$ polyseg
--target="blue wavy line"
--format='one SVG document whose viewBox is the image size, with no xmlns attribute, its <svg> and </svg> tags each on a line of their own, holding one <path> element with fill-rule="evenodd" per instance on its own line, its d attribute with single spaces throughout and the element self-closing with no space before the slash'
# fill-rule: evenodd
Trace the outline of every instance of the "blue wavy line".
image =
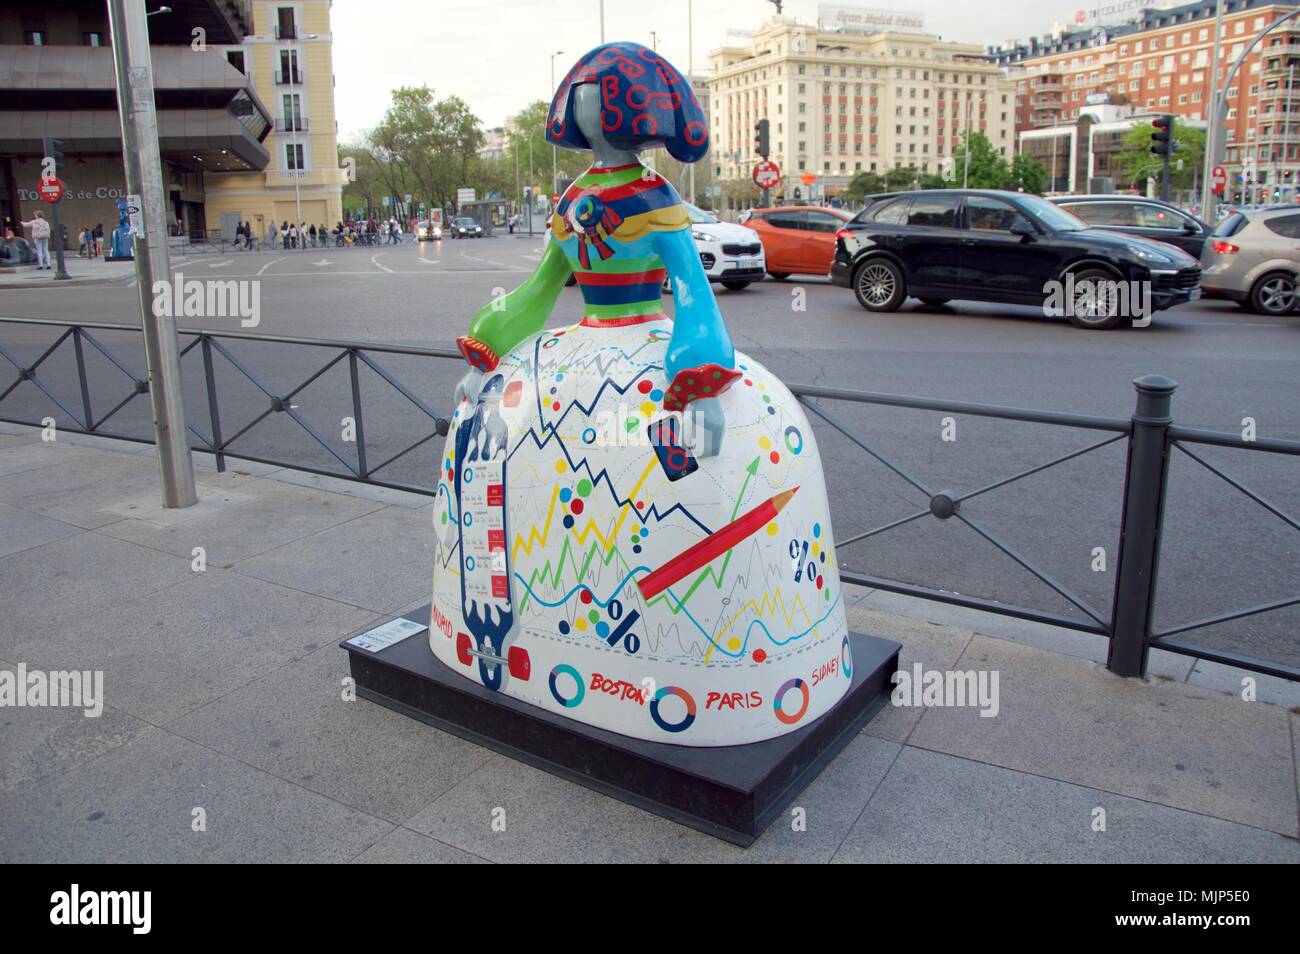
<svg viewBox="0 0 1300 954">
<path fill-rule="evenodd" d="M 840 601 L 840 593 L 831 603 L 826 613 L 809 627 L 800 633 L 794 634 L 783 641 L 775 639 L 762 621 L 757 619 L 751 621 L 740 649 L 735 652 L 729 652 L 716 642 L 710 634 L 702 627 L 672 590 L 671 587 L 665 591 L 671 596 L 681 610 L 700 632 L 714 647 L 721 654 L 735 658 L 741 658 L 745 654 L 751 634 L 756 626 L 762 629 L 769 640 L 780 647 L 805 636 L 828 618 Z"/>
<path fill-rule="evenodd" d="M 554 602 L 545 601 L 536 595 L 522 575 L 516 571 L 514 575 L 524 588 L 532 600 L 538 604 L 552 608 L 564 605 L 578 591 L 589 588 L 582 584 L 576 585 L 558 601 Z M 632 578 L 634 574 L 641 571 L 650 572 L 650 568 L 646 566 L 639 566 L 630 570 L 625 576 L 613 589 L 608 597 L 603 601 L 593 595 L 593 601 L 602 608 L 606 607 Z"/>
</svg>

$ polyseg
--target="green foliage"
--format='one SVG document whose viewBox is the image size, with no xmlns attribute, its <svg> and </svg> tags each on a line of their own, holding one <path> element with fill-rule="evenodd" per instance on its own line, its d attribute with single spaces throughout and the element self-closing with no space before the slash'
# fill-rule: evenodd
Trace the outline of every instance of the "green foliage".
<svg viewBox="0 0 1300 954">
<path fill-rule="evenodd" d="M 1150 152 L 1154 127 L 1148 122 L 1139 122 L 1132 127 L 1123 139 L 1122 149 L 1115 159 L 1124 181 L 1115 183 L 1118 188 L 1130 188 L 1149 176 L 1159 179 L 1164 159 Z M 1171 157 L 1171 186 L 1177 190 L 1191 189 L 1196 179 L 1196 170 L 1200 169 L 1203 162 L 1205 149 L 1205 131 L 1188 126 L 1183 120 L 1176 119 L 1172 137 L 1176 147 Z M 1181 159 L 1182 169 L 1177 168 Z"/>
<path fill-rule="evenodd" d="M 979 189 L 1014 189 L 1011 167 L 982 132 L 969 132 L 963 136 L 962 142 L 953 154 L 953 174 L 951 186 Z M 967 154 L 969 150 L 969 167 L 967 167 Z"/>
<path fill-rule="evenodd" d="M 1045 166 L 1034 157 L 1026 153 L 1019 153 L 1013 160 L 1010 167 L 1011 182 L 1009 188 L 1030 194 L 1043 195 L 1047 186 L 1048 172 Z"/>
<path fill-rule="evenodd" d="M 861 171 L 856 173 L 846 188 L 843 197 L 852 205 L 856 206 L 862 203 L 866 196 L 888 191 L 884 177 L 875 172 L 867 171 Z"/>
</svg>

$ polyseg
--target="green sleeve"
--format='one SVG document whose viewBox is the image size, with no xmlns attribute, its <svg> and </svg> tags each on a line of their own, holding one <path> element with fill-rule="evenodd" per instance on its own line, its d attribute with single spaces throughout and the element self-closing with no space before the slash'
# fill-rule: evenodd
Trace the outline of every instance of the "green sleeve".
<svg viewBox="0 0 1300 954">
<path fill-rule="evenodd" d="M 468 335 L 490 347 L 497 357 L 504 355 L 527 337 L 540 331 L 549 316 L 572 269 L 558 241 L 549 241 L 538 266 L 531 276 L 512 292 L 483 307 L 472 321 Z"/>
</svg>

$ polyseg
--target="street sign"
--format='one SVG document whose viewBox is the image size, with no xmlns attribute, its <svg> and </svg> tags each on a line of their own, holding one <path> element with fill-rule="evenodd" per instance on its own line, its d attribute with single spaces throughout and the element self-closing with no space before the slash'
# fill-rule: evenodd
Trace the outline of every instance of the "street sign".
<svg viewBox="0 0 1300 954">
<path fill-rule="evenodd" d="M 127 206 L 125 210 L 128 217 L 128 227 L 134 236 L 144 236 L 143 207 L 142 195 L 136 194 L 129 194 L 126 199 Z"/>
<path fill-rule="evenodd" d="M 761 189 L 774 189 L 779 187 L 781 183 L 781 177 L 779 167 L 773 162 L 769 160 L 762 160 L 755 164 L 752 175 L 754 183 Z"/>
<path fill-rule="evenodd" d="M 1223 166 L 1217 164 L 1212 171 L 1211 178 L 1213 191 L 1218 194 L 1223 194 L 1227 181 L 1227 173 Z"/>
<path fill-rule="evenodd" d="M 64 187 L 61 181 L 56 177 L 43 177 L 40 181 L 38 191 L 42 200 L 50 204 L 56 203 L 60 201 L 63 195 Z"/>
<path fill-rule="evenodd" d="M 816 180 L 817 176 L 816 172 L 806 171 L 800 174 L 800 178 L 805 186 L 812 186 Z"/>
<path fill-rule="evenodd" d="M 559 204 L 560 198 L 560 194 L 557 192 L 551 194 L 551 202 L 554 207 Z"/>
</svg>

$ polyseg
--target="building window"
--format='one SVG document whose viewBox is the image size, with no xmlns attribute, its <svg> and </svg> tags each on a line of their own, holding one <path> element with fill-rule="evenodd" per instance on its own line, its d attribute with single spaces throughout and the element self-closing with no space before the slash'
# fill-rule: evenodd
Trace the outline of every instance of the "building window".
<svg viewBox="0 0 1300 954">
<path fill-rule="evenodd" d="M 98 32 L 85 32 L 83 35 L 83 45 L 91 47 L 99 47 L 103 45 L 103 34 Z"/>
<path fill-rule="evenodd" d="M 303 144 L 299 143 L 287 143 L 285 146 L 285 169 L 292 171 L 300 171 L 305 170 Z"/>
<path fill-rule="evenodd" d="M 295 10 L 291 7 L 278 7 L 276 13 L 277 17 L 276 30 L 276 38 L 281 39 L 293 39 L 297 36 L 295 20 Z"/>
<path fill-rule="evenodd" d="M 244 51 L 240 50 L 229 50 L 226 55 L 228 62 L 236 69 L 243 73 L 245 72 L 245 66 Z"/>
<path fill-rule="evenodd" d="M 46 35 L 44 31 L 27 31 L 25 34 L 25 44 L 35 46 L 42 46 L 46 45 Z"/>
</svg>

